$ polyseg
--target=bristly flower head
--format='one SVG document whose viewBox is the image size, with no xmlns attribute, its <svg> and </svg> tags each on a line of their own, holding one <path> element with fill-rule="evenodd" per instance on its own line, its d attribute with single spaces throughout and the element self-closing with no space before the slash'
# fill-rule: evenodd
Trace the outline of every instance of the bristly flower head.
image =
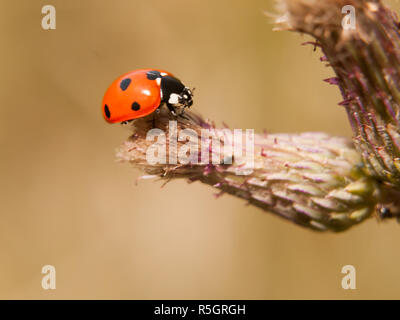
<svg viewBox="0 0 400 320">
<path fill-rule="evenodd" d="M 279 2 L 283 11 L 283 18 L 276 22 L 283 28 L 309 34 L 317 40 L 336 76 L 330 83 L 339 85 L 344 99 L 338 105 L 345 106 L 354 134 L 354 143 L 371 175 L 384 182 L 396 187 L 400 187 L 400 44 L 399 23 L 393 12 L 384 6 L 380 0 L 283 0 Z M 342 23 L 349 13 L 349 5 L 354 18 L 354 28 L 345 28 Z"/>
<path fill-rule="evenodd" d="M 210 151 L 220 162 L 211 164 L 153 163 L 148 161 L 148 151 L 157 141 L 148 138 L 148 133 L 153 124 L 152 118 L 143 118 L 135 121 L 132 126 L 133 134 L 119 149 L 117 157 L 120 161 L 129 162 L 147 173 L 147 177 L 160 177 L 167 181 L 177 178 L 186 178 L 189 182 L 198 181 L 208 184 L 220 190 L 219 196 L 225 192 L 244 199 L 251 204 L 290 220 L 298 224 L 316 230 L 325 230 L 340 231 L 362 221 L 373 213 L 380 197 L 380 191 L 374 179 L 368 177 L 363 170 L 363 165 L 360 157 L 353 147 L 351 141 L 344 138 L 332 137 L 322 133 L 305 133 L 297 135 L 283 134 L 259 134 L 254 136 L 254 157 L 253 170 L 248 174 L 239 174 L 243 168 L 243 163 L 238 163 L 234 160 L 231 164 L 225 164 L 222 152 L 225 141 L 221 140 L 221 148 L 216 149 L 214 144 L 210 144 Z M 190 129 L 197 134 L 198 144 L 203 143 L 199 132 L 205 128 L 221 133 L 227 128 L 216 129 L 201 117 L 191 112 L 186 112 L 187 119 L 179 119 L 176 126 L 178 130 Z M 171 125 L 176 119 L 165 110 L 157 117 L 156 126 L 166 137 L 170 136 Z M 187 145 L 187 140 L 179 139 L 173 142 L 166 140 L 166 154 L 169 150 L 171 143 L 176 143 L 176 153 Z"/>
</svg>

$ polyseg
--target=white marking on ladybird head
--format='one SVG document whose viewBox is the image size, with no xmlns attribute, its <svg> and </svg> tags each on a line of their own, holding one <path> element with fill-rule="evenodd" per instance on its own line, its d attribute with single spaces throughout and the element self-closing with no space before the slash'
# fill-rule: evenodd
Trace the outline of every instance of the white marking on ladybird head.
<svg viewBox="0 0 400 320">
<path fill-rule="evenodd" d="M 151 93 L 148 89 L 144 89 L 143 88 L 142 93 L 148 96 L 152 95 L 151 94 Z"/>
<path fill-rule="evenodd" d="M 156 81 L 157 85 L 160 86 L 161 82 L 161 78 L 157 78 Z"/>
<path fill-rule="evenodd" d="M 178 94 L 172 93 L 170 96 L 168 101 L 169 103 L 174 105 L 179 103 L 179 98 L 180 96 Z"/>
<path fill-rule="evenodd" d="M 161 76 L 166 76 L 168 74 L 164 72 L 163 73 L 162 71 Z"/>
</svg>

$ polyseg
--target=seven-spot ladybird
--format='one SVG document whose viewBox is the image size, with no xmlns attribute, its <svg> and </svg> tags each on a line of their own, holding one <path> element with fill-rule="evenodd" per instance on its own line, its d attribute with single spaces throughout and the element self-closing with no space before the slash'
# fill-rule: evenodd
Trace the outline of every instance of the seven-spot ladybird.
<svg viewBox="0 0 400 320">
<path fill-rule="evenodd" d="M 165 103 L 173 115 L 177 115 L 176 108 L 181 108 L 180 114 L 182 114 L 185 108 L 192 106 L 192 91 L 170 73 L 162 70 L 148 69 L 140 69 L 125 74 L 116 79 L 107 90 L 104 96 L 102 107 L 103 115 L 106 121 L 111 123 L 124 122 L 146 116 L 152 113 Z"/>
</svg>

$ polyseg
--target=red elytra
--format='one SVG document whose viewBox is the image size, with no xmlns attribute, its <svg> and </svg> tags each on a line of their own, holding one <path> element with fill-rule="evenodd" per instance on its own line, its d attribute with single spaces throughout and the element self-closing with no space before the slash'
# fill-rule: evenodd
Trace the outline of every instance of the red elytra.
<svg viewBox="0 0 400 320">
<path fill-rule="evenodd" d="M 160 84 L 162 76 L 166 76 L 175 77 L 170 73 L 164 70 L 152 69 L 139 69 L 123 74 L 114 81 L 107 90 L 104 96 L 102 104 L 102 110 L 105 120 L 110 123 L 114 123 L 121 122 L 143 117 L 152 113 L 159 107 L 162 101 Z"/>
</svg>

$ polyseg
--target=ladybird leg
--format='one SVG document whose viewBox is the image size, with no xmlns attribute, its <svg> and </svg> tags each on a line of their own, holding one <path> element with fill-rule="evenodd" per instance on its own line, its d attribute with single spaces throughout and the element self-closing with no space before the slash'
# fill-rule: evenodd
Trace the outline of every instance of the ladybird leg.
<svg viewBox="0 0 400 320">
<path fill-rule="evenodd" d="M 184 116 L 185 110 L 188 106 L 185 104 L 184 103 L 178 115 L 183 118 L 188 120 L 188 118 Z"/>
<path fill-rule="evenodd" d="M 153 128 L 156 128 L 156 119 L 157 119 L 160 112 L 160 108 L 161 104 L 155 111 L 154 113 L 153 111 L 153 120 L 152 118 L 153 124 Z"/>
<path fill-rule="evenodd" d="M 188 106 L 184 104 L 179 114 L 181 116 L 183 116 L 184 112 L 185 114 L 185 109 L 189 107 L 190 106 Z"/>
<path fill-rule="evenodd" d="M 183 112 L 179 114 L 180 117 L 186 120 L 190 120 L 187 116 L 183 114 Z"/>
<path fill-rule="evenodd" d="M 170 112 L 175 116 L 177 116 L 176 110 L 175 109 L 173 105 L 167 102 L 166 104 Z"/>
<path fill-rule="evenodd" d="M 161 111 L 160 109 L 162 105 L 161 103 L 160 105 L 155 111 L 154 113 L 153 111 L 153 116 L 152 121 L 153 127 L 151 128 L 155 128 L 156 126 L 156 120 L 157 116 L 160 112 Z"/>
</svg>

